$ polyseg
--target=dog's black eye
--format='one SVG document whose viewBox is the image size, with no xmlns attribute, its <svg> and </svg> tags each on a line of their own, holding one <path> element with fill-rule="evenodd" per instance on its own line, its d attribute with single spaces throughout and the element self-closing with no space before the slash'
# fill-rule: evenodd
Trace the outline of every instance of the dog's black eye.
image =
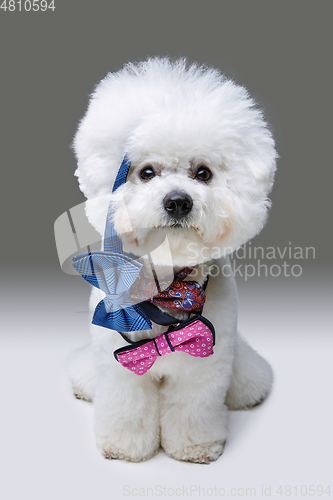
<svg viewBox="0 0 333 500">
<path fill-rule="evenodd" d="M 210 180 L 212 178 L 212 174 L 209 168 L 202 166 L 200 167 L 199 167 L 195 177 L 198 180 L 202 182 L 206 182 Z"/>
<path fill-rule="evenodd" d="M 151 180 L 154 176 L 155 178 L 155 173 L 152 167 L 148 166 L 150 167 L 146 167 L 141 170 L 140 175 L 141 179 L 146 180 L 144 181 Z"/>
</svg>

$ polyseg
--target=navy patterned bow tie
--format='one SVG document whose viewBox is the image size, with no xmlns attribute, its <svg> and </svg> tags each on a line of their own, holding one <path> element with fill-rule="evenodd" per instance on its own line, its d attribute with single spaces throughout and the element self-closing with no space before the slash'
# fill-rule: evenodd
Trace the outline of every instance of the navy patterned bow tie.
<svg viewBox="0 0 333 500">
<path fill-rule="evenodd" d="M 82 277 L 92 285 L 100 289 L 106 294 L 103 300 L 98 303 L 91 323 L 115 330 L 126 332 L 152 329 L 151 319 L 161 324 L 170 324 L 175 321 L 171 316 L 161 313 L 157 315 L 151 304 L 147 304 L 147 300 L 174 309 L 201 314 L 205 298 L 205 293 L 201 286 L 195 281 L 183 281 L 193 268 L 186 268 L 176 275 L 175 279 L 167 289 L 161 290 L 158 283 L 150 281 L 150 285 L 146 280 L 137 280 L 143 265 L 123 250 L 121 240 L 114 228 L 112 203 L 110 204 L 106 222 L 104 241 L 104 251 L 94 251 L 78 255 L 72 258 L 72 264 Z M 113 192 L 125 183 L 130 166 L 129 159 L 125 156 L 119 169 L 113 188 Z M 151 291 L 157 285 L 156 293 Z M 142 290 L 142 283 L 146 288 Z"/>
</svg>

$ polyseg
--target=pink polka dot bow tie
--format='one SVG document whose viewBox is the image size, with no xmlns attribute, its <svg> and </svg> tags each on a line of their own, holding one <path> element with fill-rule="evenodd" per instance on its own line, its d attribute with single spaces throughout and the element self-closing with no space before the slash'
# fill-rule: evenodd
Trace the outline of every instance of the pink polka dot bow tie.
<svg viewBox="0 0 333 500">
<path fill-rule="evenodd" d="M 215 333 L 213 325 L 207 319 L 199 315 L 197 315 L 191 319 L 181 323 L 178 327 L 170 329 L 165 333 L 159 335 L 153 339 L 144 339 L 137 342 L 133 342 L 128 346 L 122 347 L 113 352 L 117 361 L 132 372 L 138 375 L 144 375 L 152 366 L 158 357 L 175 351 L 184 352 L 195 357 L 207 357 L 213 355 L 213 347 L 215 343 Z"/>
</svg>

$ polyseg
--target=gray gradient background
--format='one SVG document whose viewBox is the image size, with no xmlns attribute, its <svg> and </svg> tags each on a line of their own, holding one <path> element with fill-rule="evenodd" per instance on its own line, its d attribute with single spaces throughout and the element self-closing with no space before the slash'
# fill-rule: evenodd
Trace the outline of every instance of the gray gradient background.
<svg viewBox="0 0 333 500">
<path fill-rule="evenodd" d="M 332 233 L 331 210 L 332 170 L 332 63 L 332 2 L 299 0 L 156 1 L 55 0 L 55 13 L 0 13 L 0 61 L 1 263 L 0 300 L 0 371 L 2 406 L 0 417 L 0 497 L 9 500 L 82 500 L 123 498 L 124 486 L 149 488 L 160 484 L 169 488 L 195 485 L 205 488 L 224 487 L 229 494 L 231 487 L 256 488 L 257 498 L 262 498 L 262 487 L 271 487 L 271 498 L 283 499 L 277 492 L 280 485 L 298 486 L 298 497 L 315 498 L 301 493 L 301 485 L 330 485 L 333 495 L 332 470 L 333 435 L 332 368 Z M 209 467 L 173 461 L 162 450 L 151 460 L 137 464 L 104 460 L 95 447 L 92 405 L 74 399 L 63 366 L 68 354 L 88 341 L 88 299 L 90 288 L 82 280 L 60 272 L 53 233 L 54 220 L 65 211 L 85 200 L 74 177 L 75 161 L 69 146 L 94 85 L 111 70 L 118 70 L 127 60 L 139 60 L 148 55 L 182 56 L 218 67 L 246 87 L 263 107 L 273 128 L 280 157 L 272 198 L 273 206 L 267 226 L 251 246 L 316 246 L 316 262 L 301 262 L 305 272 L 298 278 L 270 277 L 237 278 L 240 302 L 239 327 L 247 339 L 271 364 L 276 378 L 271 396 L 263 404 L 247 412 L 230 412 L 229 435 L 223 456 Z M 195 493 L 188 498 L 204 498 Z"/>
<path fill-rule="evenodd" d="M 96 83 L 110 71 L 118 70 L 126 61 L 140 60 L 148 55 L 186 56 L 191 60 L 214 65 L 246 87 L 263 107 L 274 132 L 280 157 L 274 190 L 271 196 L 273 204 L 268 225 L 252 244 L 267 246 L 316 246 L 316 262 L 332 262 L 332 228 L 330 206 L 333 175 L 331 146 L 332 126 L 332 66 L 331 62 L 332 34 L 331 23 L 332 3 L 328 1 L 211 1 L 116 1 L 56 0 L 56 12 L 38 13 L 0 12 L 1 80 L 0 106 L 1 140 L 1 213 L 3 242 L 1 246 L 2 262 L 57 262 L 52 225 L 60 214 L 84 200 L 74 177 L 75 161 L 70 145 L 78 122 L 86 108 L 89 94 Z"/>
</svg>

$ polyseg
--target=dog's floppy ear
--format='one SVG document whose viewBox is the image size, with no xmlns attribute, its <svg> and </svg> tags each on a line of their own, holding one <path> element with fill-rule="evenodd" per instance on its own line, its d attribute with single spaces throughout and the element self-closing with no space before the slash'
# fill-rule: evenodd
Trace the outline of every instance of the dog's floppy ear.
<svg viewBox="0 0 333 500">
<path fill-rule="evenodd" d="M 80 189 L 87 199 L 105 195 L 111 193 L 113 184 L 118 170 L 124 154 L 121 152 L 115 155 L 111 150 L 106 151 L 102 148 L 98 140 L 95 140 L 93 131 L 85 130 L 89 127 L 90 117 L 86 115 L 77 132 L 73 142 L 73 147 L 77 161 L 77 168 L 74 174 L 78 179 Z M 82 124 L 86 125 L 83 128 Z"/>
<path fill-rule="evenodd" d="M 218 125 L 220 150 L 230 168 L 246 182 L 255 183 L 255 188 L 264 188 L 269 192 L 272 186 L 278 156 L 275 147 L 275 142 L 271 132 L 262 112 L 258 107 L 256 103 L 250 96 L 246 88 L 239 85 L 230 80 L 223 80 L 217 91 L 217 103 L 212 112 L 216 116 L 215 120 Z M 250 174 L 248 180 L 245 179 Z M 258 183 L 263 185 L 258 187 Z"/>
<path fill-rule="evenodd" d="M 102 236 L 104 235 L 105 225 L 107 215 L 111 197 L 111 194 L 107 194 L 88 199 L 85 203 L 85 213 L 87 218 L 89 222 L 98 233 Z"/>
<path fill-rule="evenodd" d="M 266 185 L 266 195 L 268 195 L 271 190 L 273 184 L 275 171 L 276 171 L 276 162 L 278 155 L 275 149 L 275 142 L 263 118 L 256 126 L 249 137 L 244 139 L 245 145 L 242 151 L 243 156 L 242 161 L 245 168 L 251 175 L 256 183 L 256 189 L 261 185 Z"/>
<path fill-rule="evenodd" d="M 246 168 L 249 170 L 256 181 L 265 183 L 269 193 L 273 184 L 274 176 L 276 168 L 276 162 L 278 155 L 275 149 L 275 142 L 261 111 L 254 106 L 249 109 L 248 126 L 251 130 L 248 135 L 244 139 L 245 144 L 244 149 L 244 160 Z"/>
</svg>

